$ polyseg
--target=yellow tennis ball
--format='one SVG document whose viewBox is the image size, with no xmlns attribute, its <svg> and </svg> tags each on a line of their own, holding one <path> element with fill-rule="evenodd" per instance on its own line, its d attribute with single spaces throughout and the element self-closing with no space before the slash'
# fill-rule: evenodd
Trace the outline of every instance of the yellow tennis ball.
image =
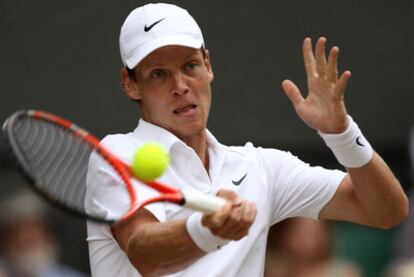
<svg viewBox="0 0 414 277">
<path fill-rule="evenodd" d="M 169 155 L 165 148 L 161 144 L 155 143 L 146 143 L 137 150 L 134 155 L 132 165 L 132 172 L 134 176 L 141 180 L 146 181 L 150 181 L 155 179 L 161 176 L 167 168 L 169 164 Z"/>
</svg>

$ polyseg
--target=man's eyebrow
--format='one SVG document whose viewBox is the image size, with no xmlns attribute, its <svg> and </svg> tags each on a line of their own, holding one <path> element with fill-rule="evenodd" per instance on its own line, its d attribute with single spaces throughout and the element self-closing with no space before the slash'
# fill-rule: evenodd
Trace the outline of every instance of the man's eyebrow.
<svg viewBox="0 0 414 277">
<path fill-rule="evenodd" d="M 203 56 L 199 56 L 198 53 L 199 52 L 195 52 L 191 54 L 190 54 L 184 59 L 185 61 L 192 60 L 203 60 Z"/>
<path fill-rule="evenodd" d="M 166 65 L 165 64 L 161 62 L 157 61 L 153 61 L 155 62 L 150 62 L 147 64 L 141 64 L 139 68 L 139 71 L 143 71 L 154 68 L 158 67 L 162 67 Z M 194 52 L 189 53 L 189 54 L 182 60 L 187 61 L 191 59 L 198 59 L 203 60 L 203 56 L 198 56 L 199 50 L 200 49 L 194 49 Z"/>
<path fill-rule="evenodd" d="M 157 62 L 152 62 L 154 63 L 147 64 L 143 64 L 139 70 L 141 71 L 145 71 L 153 68 L 162 67 L 164 66 L 164 64 Z"/>
</svg>

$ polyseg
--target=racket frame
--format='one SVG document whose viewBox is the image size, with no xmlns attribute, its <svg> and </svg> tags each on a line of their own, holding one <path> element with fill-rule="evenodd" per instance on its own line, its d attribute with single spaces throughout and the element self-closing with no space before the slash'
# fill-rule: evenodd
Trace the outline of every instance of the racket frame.
<svg viewBox="0 0 414 277">
<path fill-rule="evenodd" d="M 130 166 L 119 159 L 106 148 L 100 144 L 100 140 L 81 127 L 70 121 L 62 117 L 44 111 L 36 110 L 21 110 L 11 115 L 3 125 L 3 135 L 11 153 L 14 161 L 20 170 L 31 185 L 32 188 L 44 198 L 59 207 L 76 215 L 81 216 L 96 221 L 112 224 L 126 220 L 132 216 L 137 209 L 154 202 L 170 202 L 192 209 L 198 210 L 207 213 L 213 213 L 225 204 L 225 200 L 217 197 L 202 194 L 195 191 L 181 190 L 164 184 L 157 181 L 146 181 L 138 179 L 133 173 Z M 57 200 L 45 190 L 42 190 L 36 177 L 31 174 L 20 148 L 13 138 L 13 124 L 22 117 L 31 117 L 38 120 L 42 120 L 70 130 L 76 136 L 86 142 L 107 161 L 118 174 L 122 180 L 128 192 L 131 201 L 129 210 L 119 219 L 115 220 L 109 220 L 93 216 L 87 213 L 71 208 L 66 204 Z M 159 196 L 148 199 L 139 203 L 133 186 L 131 180 L 131 176 L 143 183 L 161 193 Z"/>
</svg>

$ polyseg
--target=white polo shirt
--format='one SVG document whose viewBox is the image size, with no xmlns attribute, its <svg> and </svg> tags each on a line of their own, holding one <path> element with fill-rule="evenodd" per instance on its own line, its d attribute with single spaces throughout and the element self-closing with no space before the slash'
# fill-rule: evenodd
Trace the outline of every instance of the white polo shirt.
<svg viewBox="0 0 414 277">
<path fill-rule="evenodd" d="M 243 198 L 256 203 L 257 207 L 257 216 L 247 236 L 240 240 L 231 242 L 219 250 L 206 255 L 181 272 L 167 276 L 263 276 L 267 237 L 270 226 L 286 218 L 301 216 L 317 219 L 320 211 L 332 197 L 346 174 L 342 171 L 310 166 L 289 153 L 273 149 L 256 148 L 250 143 L 239 147 L 221 145 L 208 130 L 207 140 L 210 165 L 208 173 L 194 150 L 186 145 L 173 134 L 162 128 L 140 120 L 137 128 L 132 133 L 111 135 L 104 138 L 101 143 L 127 162 L 131 162 L 135 150 L 144 143 L 153 141 L 163 144 L 168 150 L 171 157 L 170 166 L 160 181 L 175 187 L 193 189 L 213 196 L 221 188 L 232 190 Z M 141 276 L 129 261 L 127 255 L 122 251 L 114 238 L 108 225 L 89 222 L 87 224 L 90 261 L 92 276 L 123 277 Z M 94 209 L 107 214 L 120 213 L 126 210 L 124 187 L 114 172 L 107 165 L 91 156 L 88 172 L 88 191 L 86 203 L 88 209 Z M 186 218 L 193 212 L 174 204 L 158 203 L 146 206 L 160 222 Z M 134 183 L 139 201 L 157 194 L 135 181 Z M 114 204 L 110 209 L 101 204 L 109 202 Z"/>
</svg>

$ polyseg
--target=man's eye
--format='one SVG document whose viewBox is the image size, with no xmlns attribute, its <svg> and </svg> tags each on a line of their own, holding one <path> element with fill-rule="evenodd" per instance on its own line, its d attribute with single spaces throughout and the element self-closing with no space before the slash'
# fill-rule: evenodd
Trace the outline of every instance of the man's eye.
<svg viewBox="0 0 414 277">
<path fill-rule="evenodd" d="M 159 78 L 164 76 L 165 75 L 165 71 L 161 69 L 157 69 L 152 71 L 151 70 L 150 77 L 151 78 Z"/>
<path fill-rule="evenodd" d="M 189 70 L 193 70 L 199 65 L 195 62 L 190 62 L 186 64 L 186 68 Z"/>
</svg>

